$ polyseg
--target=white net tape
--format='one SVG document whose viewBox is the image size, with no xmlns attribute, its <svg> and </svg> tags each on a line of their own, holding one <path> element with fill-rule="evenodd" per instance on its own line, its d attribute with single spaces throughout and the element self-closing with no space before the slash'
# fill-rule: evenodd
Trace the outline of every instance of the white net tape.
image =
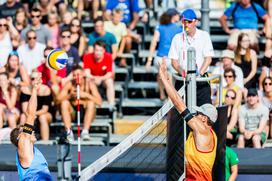
<svg viewBox="0 0 272 181">
<path fill-rule="evenodd" d="M 82 181 L 86 181 L 90 179 L 107 166 L 111 163 L 122 154 L 125 152 L 133 145 L 139 140 L 155 126 L 169 111 L 173 106 L 172 102 L 169 99 L 158 111 L 141 126 L 125 139 L 120 143 L 105 154 L 97 160 L 91 164 L 83 170 L 82 171 L 79 180 Z M 184 85 L 178 92 L 180 96 L 184 95 L 185 90 Z"/>
</svg>

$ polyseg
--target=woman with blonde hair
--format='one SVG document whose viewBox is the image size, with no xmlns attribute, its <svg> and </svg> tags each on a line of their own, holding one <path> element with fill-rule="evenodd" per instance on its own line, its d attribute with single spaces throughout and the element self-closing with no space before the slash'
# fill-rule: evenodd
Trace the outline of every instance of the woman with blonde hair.
<svg viewBox="0 0 272 181">
<path fill-rule="evenodd" d="M 27 19 L 27 15 L 26 11 L 22 8 L 20 8 L 16 10 L 15 17 L 14 27 L 16 28 L 19 33 L 21 33 L 22 30 L 27 27 L 28 23 Z"/>
<path fill-rule="evenodd" d="M 250 47 L 250 40 L 248 34 L 244 33 L 241 33 L 238 37 L 238 41 L 236 50 L 235 51 L 235 56 L 234 63 L 242 69 L 244 77 L 244 85 L 247 89 L 250 88 L 255 88 L 256 86 L 255 76 L 257 69 L 257 57 L 256 52 L 252 49 Z"/>
<path fill-rule="evenodd" d="M 49 30 L 51 32 L 52 38 L 52 47 L 54 48 L 58 48 L 59 46 L 59 38 L 60 30 L 58 14 L 56 12 L 52 12 L 48 14 L 48 24 L 47 22 L 46 26 Z"/>
</svg>

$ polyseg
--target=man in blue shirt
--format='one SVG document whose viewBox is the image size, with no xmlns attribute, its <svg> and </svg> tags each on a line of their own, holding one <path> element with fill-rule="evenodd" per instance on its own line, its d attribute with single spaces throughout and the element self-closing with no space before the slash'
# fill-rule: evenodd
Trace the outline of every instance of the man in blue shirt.
<svg viewBox="0 0 272 181">
<path fill-rule="evenodd" d="M 123 11 L 123 18 L 122 23 L 123 21 L 126 25 L 128 29 L 128 34 L 125 38 L 125 52 L 130 53 L 132 46 L 132 42 L 140 43 L 142 41 L 141 37 L 135 30 L 137 24 L 139 20 L 139 13 L 140 9 L 138 4 L 138 0 L 108 0 L 106 6 L 106 10 L 104 15 L 106 20 L 111 20 L 112 12 L 115 9 L 119 9 Z M 126 67 L 126 63 L 124 59 L 122 58 L 120 62 L 120 66 Z M 113 59 L 115 58 L 113 53 Z"/>
<path fill-rule="evenodd" d="M 33 82 L 33 87 L 30 99 L 28 105 L 26 113 L 27 118 L 25 123 L 23 127 L 13 129 L 10 135 L 10 139 L 13 144 L 17 147 L 16 158 L 16 163 L 18 171 L 20 181 L 26 180 L 30 181 L 53 181 L 49 171 L 47 162 L 43 155 L 34 145 L 36 138 L 34 132 L 34 122 L 36 118 L 37 102 L 37 92 L 42 82 L 41 78 L 41 74 L 38 75 Z"/>
<path fill-rule="evenodd" d="M 124 12 L 123 17 L 122 23 L 123 22 L 127 25 L 130 30 L 133 30 L 136 26 L 137 23 L 139 19 L 139 14 L 140 9 L 138 5 L 138 0 L 109 0 L 111 1 L 107 1 L 105 15 L 107 20 L 110 20 L 111 12 L 115 9 L 120 9 Z"/>
<path fill-rule="evenodd" d="M 255 3 L 251 3 L 251 1 L 249 0 L 240 0 L 237 2 L 233 3 L 230 7 L 225 10 L 224 14 L 220 17 L 219 21 L 222 26 L 223 30 L 227 33 L 231 35 L 228 41 L 228 47 L 233 50 L 235 49 L 237 45 L 237 41 L 239 34 L 243 32 L 248 34 L 250 38 L 250 43 L 253 48 L 258 50 L 258 19 L 262 19 L 265 23 L 265 31 L 268 37 L 268 29 L 270 29 L 269 24 L 269 17 L 265 10 L 259 5 Z M 234 26 L 234 28 L 233 29 L 229 29 L 227 22 L 228 18 L 232 18 Z"/>
<path fill-rule="evenodd" d="M 89 48 L 89 52 L 92 53 L 93 51 L 93 45 L 96 41 L 101 40 L 106 44 L 106 52 L 111 53 L 112 53 L 112 58 L 114 61 L 117 55 L 117 51 L 118 49 L 116 37 L 111 33 L 110 32 L 106 32 L 104 28 L 104 23 L 102 18 L 98 18 L 94 20 L 95 31 L 89 35 L 89 40 L 88 44 Z"/>
</svg>

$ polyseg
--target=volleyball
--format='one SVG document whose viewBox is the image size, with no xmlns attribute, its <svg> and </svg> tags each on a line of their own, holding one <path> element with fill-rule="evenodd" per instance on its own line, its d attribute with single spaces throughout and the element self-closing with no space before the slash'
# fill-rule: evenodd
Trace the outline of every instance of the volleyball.
<svg viewBox="0 0 272 181">
<path fill-rule="evenodd" d="M 64 50 L 59 49 L 55 49 L 51 51 L 48 56 L 47 59 L 49 67 L 55 70 L 59 70 L 63 69 L 66 65 L 68 60 L 68 56 Z"/>
</svg>

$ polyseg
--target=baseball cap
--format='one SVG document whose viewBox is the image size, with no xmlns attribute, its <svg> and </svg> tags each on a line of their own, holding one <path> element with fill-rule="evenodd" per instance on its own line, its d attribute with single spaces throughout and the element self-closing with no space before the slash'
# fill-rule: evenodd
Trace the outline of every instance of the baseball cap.
<svg viewBox="0 0 272 181">
<path fill-rule="evenodd" d="M 186 11 L 185 9 L 181 15 L 181 19 L 182 18 L 185 20 L 194 21 L 192 20 L 197 19 L 196 13 L 195 13 L 193 9 L 186 9 Z"/>
<path fill-rule="evenodd" d="M 211 104 L 203 104 L 203 105 L 199 107 L 195 106 L 193 106 L 193 108 L 194 110 L 203 114 L 206 116 L 214 123 L 216 122 L 218 116 L 217 109 Z"/>
<path fill-rule="evenodd" d="M 226 49 L 227 50 L 223 50 L 221 57 L 223 58 L 227 58 L 234 59 L 235 55 L 233 51 Z"/>
<path fill-rule="evenodd" d="M 247 97 L 248 96 L 254 96 L 258 95 L 258 93 L 256 89 L 252 88 L 251 87 L 248 91 Z"/>
<path fill-rule="evenodd" d="M 174 8 L 169 8 L 166 12 L 167 15 L 172 16 L 179 14 L 181 14 Z"/>
</svg>

